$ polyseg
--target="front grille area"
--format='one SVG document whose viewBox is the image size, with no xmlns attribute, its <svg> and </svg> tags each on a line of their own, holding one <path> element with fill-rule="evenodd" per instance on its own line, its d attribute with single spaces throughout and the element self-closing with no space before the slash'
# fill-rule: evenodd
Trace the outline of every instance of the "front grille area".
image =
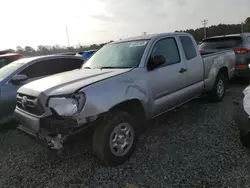
<svg viewBox="0 0 250 188">
<path fill-rule="evenodd" d="M 38 98 L 31 96 L 18 93 L 17 96 L 17 106 L 18 108 L 23 110 L 29 113 L 36 115 L 41 115 L 45 113 L 44 109 L 40 102 L 39 102 Z"/>
</svg>

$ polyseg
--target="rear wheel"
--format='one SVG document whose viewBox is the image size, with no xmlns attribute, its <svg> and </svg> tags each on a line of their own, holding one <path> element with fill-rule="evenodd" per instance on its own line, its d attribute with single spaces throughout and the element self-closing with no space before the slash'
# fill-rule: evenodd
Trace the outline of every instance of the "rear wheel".
<svg viewBox="0 0 250 188">
<path fill-rule="evenodd" d="M 250 148 L 250 133 L 247 131 L 245 131 L 241 130 L 240 133 L 240 140 L 243 145 L 244 146 L 248 148 Z"/>
<path fill-rule="evenodd" d="M 135 121 L 133 117 L 127 113 L 122 111 L 114 111 L 107 119 L 104 123 L 99 125 L 96 129 L 93 136 L 93 149 L 96 155 L 102 163 L 106 165 L 113 166 L 121 164 L 128 160 L 133 153 L 136 147 L 138 131 Z"/>
<path fill-rule="evenodd" d="M 208 93 L 208 97 L 209 101 L 213 102 L 217 102 L 222 101 L 225 95 L 228 82 L 227 76 L 226 78 L 224 74 L 219 73 L 217 77 L 212 90 Z"/>
</svg>

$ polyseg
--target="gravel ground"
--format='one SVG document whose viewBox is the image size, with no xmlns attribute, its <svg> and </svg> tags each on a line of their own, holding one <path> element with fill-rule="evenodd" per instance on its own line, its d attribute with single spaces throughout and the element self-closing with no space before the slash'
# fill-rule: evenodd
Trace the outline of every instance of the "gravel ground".
<svg viewBox="0 0 250 188">
<path fill-rule="evenodd" d="M 128 188 L 153 187 L 249 187 L 250 183 L 250 150 L 243 148 L 238 139 L 238 132 L 232 120 L 232 115 L 234 108 L 232 101 L 235 97 L 241 97 L 242 90 L 247 86 L 243 84 L 232 83 L 223 102 L 214 104 L 208 103 L 204 100 L 198 99 L 189 103 L 174 111 L 164 115 L 154 121 L 139 141 L 138 148 L 136 152 L 129 161 L 122 165 L 113 168 L 101 166 L 93 156 L 87 144 L 80 147 L 75 147 L 60 157 L 49 155 L 44 148 L 34 143 L 28 138 L 16 132 L 16 130 L 0 131 L 0 187 L 53 187 L 73 187 L 124 187 Z"/>
</svg>

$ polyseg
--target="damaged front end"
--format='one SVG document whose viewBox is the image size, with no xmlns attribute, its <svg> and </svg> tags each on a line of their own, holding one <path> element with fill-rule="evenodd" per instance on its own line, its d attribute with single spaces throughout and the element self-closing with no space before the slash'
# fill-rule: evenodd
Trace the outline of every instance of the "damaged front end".
<svg viewBox="0 0 250 188">
<path fill-rule="evenodd" d="M 90 127 L 97 120 L 98 116 L 81 117 L 80 113 L 84 107 L 86 98 L 84 93 L 77 93 L 77 94 L 65 96 L 50 97 L 47 101 L 46 106 L 50 111 L 50 115 L 46 116 L 37 116 L 36 114 L 32 114 L 32 109 L 27 114 L 27 110 L 17 105 L 15 112 L 15 116 L 17 120 L 20 124 L 18 127 L 19 130 L 26 133 L 33 138 L 43 145 L 46 145 L 49 149 L 54 150 L 61 150 L 64 146 L 70 140 L 77 134 Z"/>
<path fill-rule="evenodd" d="M 94 118 L 87 120 L 86 124 L 79 125 L 76 120 L 72 119 L 63 119 L 57 116 L 53 115 L 52 116 L 40 119 L 36 119 L 39 123 L 36 123 L 36 126 L 34 130 L 30 125 L 26 124 L 25 124 L 20 121 L 20 126 L 19 124 L 18 129 L 27 134 L 32 138 L 38 141 L 42 145 L 47 147 L 52 150 L 56 150 L 57 151 L 63 149 L 63 148 L 70 140 L 74 140 L 76 135 L 91 127 L 95 124 Z M 31 122 L 32 124 L 32 121 L 28 121 Z"/>
</svg>

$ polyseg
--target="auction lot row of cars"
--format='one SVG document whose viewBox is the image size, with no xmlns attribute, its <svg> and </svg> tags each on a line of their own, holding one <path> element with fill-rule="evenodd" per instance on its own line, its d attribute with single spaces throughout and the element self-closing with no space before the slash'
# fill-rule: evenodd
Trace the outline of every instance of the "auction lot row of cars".
<svg viewBox="0 0 250 188">
<path fill-rule="evenodd" d="M 0 78 L 1 96 L 0 101 L 1 119 L 9 119 L 14 112 L 15 119 L 18 123 L 18 129 L 32 138 L 34 138 L 53 151 L 62 151 L 73 138 L 86 130 L 91 130 L 93 151 L 103 164 L 112 166 L 124 163 L 133 153 L 136 147 L 137 140 L 145 128 L 146 122 L 193 99 L 203 95 L 211 102 L 220 102 L 224 98 L 229 80 L 243 70 L 248 71 L 250 48 L 246 46 L 249 34 L 233 36 L 227 36 L 205 39 L 199 49 L 192 35 L 176 32 L 134 37 L 110 43 L 101 48 L 85 62 L 79 56 L 57 55 L 19 59 L 0 69 Z M 243 38 L 245 47 L 241 46 L 239 37 Z"/>
</svg>

